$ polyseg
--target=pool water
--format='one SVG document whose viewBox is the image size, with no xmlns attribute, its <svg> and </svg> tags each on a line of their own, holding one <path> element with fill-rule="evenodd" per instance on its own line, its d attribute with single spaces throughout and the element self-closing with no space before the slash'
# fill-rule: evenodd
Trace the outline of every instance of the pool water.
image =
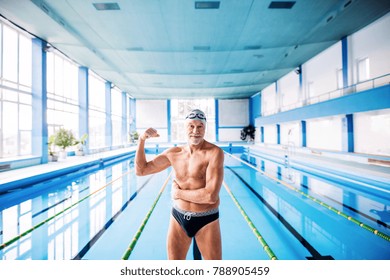
<svg viewBox="0 0 390 280">
<path fill-rule="evenodd" d="M 224 183 L 221 190 L 220 218 L 222 237 L 223 259 L 267 260 L 271 258 L 289 260 L 323 259 L 350 260 L 390 259 L 389 200 L 388 190 L 382 186 L 363 187 L 366 183 L 335 177 L 324 178 L 320 172 L 295 169 L 257 155 L 237 154 L 225 154 Z M 166 259 L 166 237 L 171 208 L 170 189 L 172 178 L 171 168 L 157 174 L 143 177 L 135 176 L 132 157 L 74 178 L 71 174 L 0 195 L 0 258 L 4 260 L 21 259 L 59 260 L 70 259 L 118 260 L 124 258 L 139 260 L 153 260 Z M 194 259 L 192 248 L 186 258 Z M 129 246 L 132 252 L 125 256 Z"/>
</svg>

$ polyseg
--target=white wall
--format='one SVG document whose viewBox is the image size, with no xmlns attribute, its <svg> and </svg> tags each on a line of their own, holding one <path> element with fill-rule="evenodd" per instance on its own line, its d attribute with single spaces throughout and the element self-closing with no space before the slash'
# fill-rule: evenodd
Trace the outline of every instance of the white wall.
<svg viewBox="0 0 390 280">
<path fill-rule="evenodd" d="M 384 110 L 354 114 L 354 130 L 355 152 L 360 153 L 372 154 L 377 155 L 383 155 L 390 156 L 390 109 L 386 109 L 388 110 Z"/>
<path fill-rule="evenodd" d="M 280 125 L 280 130 L 281 144 L 284 145 L 288 145 L 292 146 L 299 147 L 301 142 L 301 129 L 300 122 L 293 122 L 289 123 L 284 123 Z"/>
<path fill-rule="evenodd" d="M 337 151 L 342 151 L 342 116 L 333 116 L 335 117 L 306 120 L 306 124 L 307 142 L 307 147 L 312 148 L 323 149 Z"/>
<path fill-rule="evenodd" d="M 342 68 L 342 59 L 341 40 L 329 48 L 319 54 L 307 62 L 302 65 L 303 85 L 303 89 L 305 92 L 306 99 L 315 97 L 325 93 L 333 91 L 338 89 L 338 85 L 337 74 L 338 70 Z"/>
<path fill-rule="evenodd" d="M 249 99 L 235 99 L 231 100 L 219 100 L 218 106 L 219 110 L 219 141 L 241 141 L 240 136 L 241 129 L 249 124 Z"/>
<path fill-rule="evenodd" d="M 148 141 L 149 143 L 154 142 L 167 142 L 168 140 L 167 129 L 168 125 L 167 120 L 167 100 L 136 100 L 136 122 L 137 130 L 140 134 L 144 132 L 144 130 L 150 127 L 156 128 L 160 134 L 160 138 L 150 139 Z"/>
<path fill-rule="evenodd" d="M 390 35 L 389 37 L 390 29 L 390 12 L 388 14 L 366 27 L 350 36 L 349 41 L 350 49 L 349 47 L 352 76 L 350 74 L 352 84 L 356 84 L 358 81 L 358 61 L 368 57 L 369 63 L 369 79 L 375 78 L 390 73 Z"/>
<path fill-rule="evenodd" d="M 276 89 L 275 82 L 262 90 L 261 111 L 263 115 L 268 115 L 276 113 L 278 108 L 276 100 Z"/>
<path fill-rule="evenodd" d="M 278 90 L 280 95 L 281 101 L 281 111 L 284 111 L 292 109 L 299 101 L 300 99 L 299 76 L 295 71 L 293 71 L 281 78 L 278 82 Z"/>
</svg>

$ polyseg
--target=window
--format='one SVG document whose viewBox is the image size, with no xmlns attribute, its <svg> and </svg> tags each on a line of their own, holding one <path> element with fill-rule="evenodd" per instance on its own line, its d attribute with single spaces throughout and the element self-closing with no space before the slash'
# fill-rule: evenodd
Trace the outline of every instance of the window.
<svg viewBox="0 0 390 280">
<path fill-rule="evenodd" d="M 193 109 L 199 109 L 205 112 L 207 119 L 207 125 L 205 139 L 211 142 L 216 141 L 215 132 L 215 103 L 214 99 L 205 99 L 183 100 L 173 99 L 171 102 L 171 141 L 176 142 L 187 142 L 184 126 L 185 117 L 188 112 Z"/>
<path fill-rule="evenodd" d="M 88 135 L 89 143 L 89 148 L 100 148 L 105 147 L 105 134 L 106 116 L 106 112 L 105 105 L 106 107 L 105 94 L 105 81 L 103 80 L 91 71 L 89 71 L 89 88 L 88 92 L 89 98 L 89 108 L 88 112 L 89 116 L 89 137 Z"/>
<path fill-rule="evenodd" d="M 0 158 L 14 157 L 19 156 L 32 155 L 32 83 L 31 79 L 32 75 L 32 48 L 31 39 L 23 34 L 5 24 L 0 21 L 0 67 L 1 71 L 0 84 Z"/>
<path fill-rule="evenodd" d="M 369 58 L 365 58 L 358 61 L 358 63 L 357 68 L 358 66 L 358 82 L 362 82 L 367 80 L 370 78 L 369 65 Z"/>
<path fill-rule="evenodd" d="M 122 94 L 120 90 L 116 88 L 114 88 L 111 92 L 111 110 L 112 132 L 112 145 L 115 146 L 123 144 L 122 141 Z"/>
<path fill-rule="evenodd" d="M 59 127 L 64 127 L 73 131 L 74 135 L 78 136 L 78 130 L 79 126 L 78 117 L 79 110 L 78 105 L 78 66 L 74 64 L 59 54 L 48 52 L 47 55 L 47 111 L 48 133 L 49 136 L 53 134 Z"/>
</svg>

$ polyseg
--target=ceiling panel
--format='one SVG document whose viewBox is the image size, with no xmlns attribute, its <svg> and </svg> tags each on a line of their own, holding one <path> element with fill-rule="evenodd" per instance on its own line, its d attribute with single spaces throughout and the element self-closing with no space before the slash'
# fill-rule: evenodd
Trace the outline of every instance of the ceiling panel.
<svg viewBox="0 0 390 280">
<path fill-rule="evenodd" d="M 97 10 L 93 4 L 102 1 L 84 0 L 0 0 L 0 11 L 2 16 L 45 41 L 81 65 L 89 68 L 135 98 L 194 98 L 198 97 L 237 98 L 248 97 L 258 92 L 341 39 L 364 27 L 390 11 L 390 1 L 376 0 L 301 0 L 291 1 L 291 8 L 271 9 L 272 0 L 228 0 L 220 1 L 218 9 L 195 9 L 195 1 L 187 0 L 157 0 L 153 1 L 137 0 L 117 0 L 105 1 L 118 6 L 117 10 Z"/>
</svg>

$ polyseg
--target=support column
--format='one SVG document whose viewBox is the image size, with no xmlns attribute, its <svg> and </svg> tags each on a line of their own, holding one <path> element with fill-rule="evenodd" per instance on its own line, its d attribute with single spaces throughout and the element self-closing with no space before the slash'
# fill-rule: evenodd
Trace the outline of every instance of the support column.
<svg viewBox="0 0 390 280">
<path fill-rule="evenodd" d="M 307 147 L 307 140 L 306 125 L 306 121 L 301 121 L 301 147 Z"/>
<path fill-rule="evenodd" d="M 218 99 L 215 99 L 215 134 L 216 140 L 218 143 L 219 139 L 219 103 Z"/>
<path fill-rule="evenodd" d="M 128 125 L 127 108 L 127 96 L 126 92 L 122 92 L 122 107 L 121 120 L 122 118 L 121 127 L 121 133 L 122 137 L 121 142 L 122 145 L 126 145 L 128 143 L 129 139 L 129 133 L 127 130 Z"/>
<path fill-rule="evenodd" d="M 112 138 L 113 136 L 112 131 L 112 127 L 111 108 L 111 82 L 106 82 L 105 85 L 105 110 L 106 114 L 105 131 L 105 146 L 109 148 L 110 150 L 112 147 L 113 140 Z"/>
<path fill-rule="evenodd" d="M 136 131 L 137 128 L 136 123 L 136 100 L 134 99 L 129 99 L 130 113 L 130 118 L 132 121 L 130 125 L 130 132 L 135 131 Z"/>
<path fill-rule="evenodd" d="M 341 41 L 342 46 L 342 66 L 343 82 L 343 86 L 344 88 L 349 86 L 348 70 L 348 44 L 347 37 L 343 37 Z"/>
<path fill-rule="evenodd" d="M 353 114 L 348 114 L 342 120 L 342 151 L 346 152 L 350 152 L 353 153 L 354 151 L 354 138 L 353 119 Z"/>
<path fill-rule="evenodd" d="M 171 132 L 172 134 L 171 129 L 171 101 L 169 98 L 167 101 L 167 128 L 168 138 L 168 142 L 171 142 Z"/>
<path fill-rule="evenodd" d="M 264 143 L 264 127 L 262 126 L 260 127 L 261 135 L 261 143 Z"/>
<path fill-rule="evenodd" d="M 276 124 L 277 136 L 277 144 L 280 145 L 281 143 L 281 137 L 280 133 L 281 135 L 280 130 L 280 124 Z"/>
<path fill-rule="evenodd" d="M 46 52 L 43 50 L 47 43 L 35 37 L 32 41 L 32 117 L 32 155 L 41 157 L 41 163 L 48 163 L 48 139 L 47 116 L 46 114 L 47 110 L 47 96 L 46 81 L 47 77 L 46 60 Z"/>
<path fill-rule="evenodd" d="M 89 134 L 89 115 L 88 113 L 89 101 L 88 90 L 89 92 L 88 81 L 88 68 L 84 67 L 79 67 L 78 74 L 78 87 L 79 109 L 79 137 L 81 137 L 84 133 Z M 89 141 L 87 140 L 84 150 L 85 154 L 88 154 L 89 146 Z"/>
</svg>

